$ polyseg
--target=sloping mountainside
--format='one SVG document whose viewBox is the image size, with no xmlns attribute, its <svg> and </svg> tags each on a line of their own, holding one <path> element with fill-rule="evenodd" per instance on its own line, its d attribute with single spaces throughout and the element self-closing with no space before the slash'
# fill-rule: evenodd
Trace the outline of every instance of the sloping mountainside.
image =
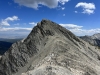
<svg viewBox="0 0 100 75">
<path fill-rule="evenodd" d="M 0 42 L 0 55 L 4 54 L 4 52 L 8 50 L 12 44 L 12 43 L 1 41 Z"/>
<path fill-rule="evenodd" d="M 80 38 L 84 40 L 85 41 L 89 42 L 91 45 L 98 46 L 100 47 L 100 33 L 96 34 L 95 34 L 91 36 L 81 36 Z"/>
<path fill-rule="evenodd" d="M 100 75 L 100 50 L 95 47 L 90 45 L 90 44 L 77 37 L 72 33 L 68 30 L 53 22 L 48 20 L 43 20 L 36 25 L 38 26 L 35 26 L 27 38 L 23 40 L 13 44 L 7 52 L 1 57 L 0 64 L 0 75 Z"/>
</svg>

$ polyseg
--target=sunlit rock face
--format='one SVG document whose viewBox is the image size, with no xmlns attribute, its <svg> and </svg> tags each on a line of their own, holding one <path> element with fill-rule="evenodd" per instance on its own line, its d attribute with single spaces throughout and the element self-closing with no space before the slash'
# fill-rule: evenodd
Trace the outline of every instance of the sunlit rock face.
<svg viewBox="0 0 100 75">
<path fill-rule="evenodd" d="M 43 20 L 36 25 L 38 26 L 35 26 L 27 38 L 23 40 L 13 44 L 7 52 L 1 57 L 0 64 L 0 75 L 100 75 L 100 50 L 86 42 L 81 39 L 77 37 L 72 33 L 68 30 L 53 22 L 49 20 Z"/>
<path fill-rule="evenodd" d="M 95 34 L 91 36 L 81 36 L 80 38 L 89 43 L 92 45 L 100 47 L 100 33 L 96 33 L 98 34 Z"/>
</svg>

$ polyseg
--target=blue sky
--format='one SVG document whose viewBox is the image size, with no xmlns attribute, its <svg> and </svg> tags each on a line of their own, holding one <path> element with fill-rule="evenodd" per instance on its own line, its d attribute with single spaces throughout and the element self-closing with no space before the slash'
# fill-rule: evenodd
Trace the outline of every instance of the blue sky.
<svg viewBox="0 0 100 75">
<path fill-rule="evenodd" d="M 25 36 L 29 34 L 29 33 L 36 24 L 36 23 L 41 21 L 43 19 L 48 19 L 53 21 L 65 27 L 71 31 L 78 36 L 85 35 L 91 35 L 96 33 L 100 33 L 100 0 L 0 0 L 0 36 L 3 37 L 8 37 L 8 35 L 15 36 Z"/>
</svg>

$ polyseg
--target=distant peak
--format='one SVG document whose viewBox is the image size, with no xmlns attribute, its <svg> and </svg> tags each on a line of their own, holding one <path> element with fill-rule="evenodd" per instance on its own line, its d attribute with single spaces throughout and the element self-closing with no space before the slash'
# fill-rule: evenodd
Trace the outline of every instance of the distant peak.
<svg viewBox="0 0 100 75">
<path fill-rule="evenodd" d="M 100 37 L 100 33 L 97 33 L 92 36 L 99 35 Z"/>
</svg>

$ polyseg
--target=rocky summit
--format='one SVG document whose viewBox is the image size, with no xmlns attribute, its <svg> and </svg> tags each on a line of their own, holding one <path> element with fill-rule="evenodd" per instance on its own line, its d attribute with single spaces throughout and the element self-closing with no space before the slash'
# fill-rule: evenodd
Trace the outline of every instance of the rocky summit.
<svg viewBox="0 0 100 75">
<path fill-rule="evenodd" d="M 76 36 L 68 30 L 65 28 L 49 20 L 43 20 L 36 25 L 26 39 L 24 39 L 15 43 L 10 47 L 8 51 L 3 54 L 0 60 L 0 75 L 100 75 L 100 49 L 97 48 L 84 41 Z"/>
</svg>

